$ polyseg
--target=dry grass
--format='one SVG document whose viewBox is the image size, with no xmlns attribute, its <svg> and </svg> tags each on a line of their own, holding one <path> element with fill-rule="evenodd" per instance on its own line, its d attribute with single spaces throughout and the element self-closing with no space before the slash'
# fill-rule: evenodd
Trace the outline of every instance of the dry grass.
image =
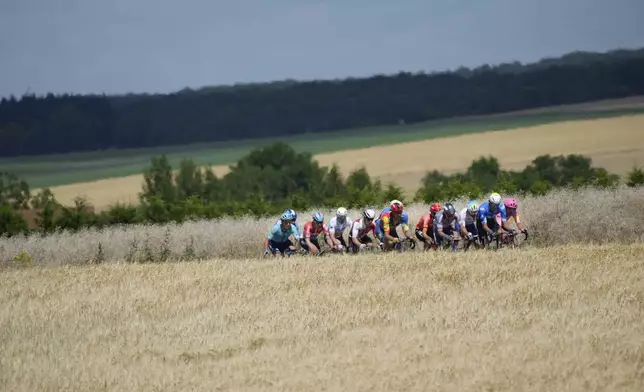
<svg viewBox="0 0 644 392">
<path fill-rule="evenodd" d="M 464 170 L 477 156 L 489 154 L 498 157 L 502 167 L 506 169 L 522 169 L 537 156 L 545 154 L 557 155 L 577 153 L 591 157 L 595 165 L 603 167 L 613 173 L 624 174 L 636 164 L 644 165 L 644 114 L 614 118 L 564 122 L 510 130 L 479 133 L 407 143 L 316 155 L 314 159 L 327 166 L 337 163 L 344 174 L 364 165 L 371 175 L 379 178 L 385 182 L 396 182 L 411 194 L 418 188 L 425 173 L 434 169 L 447 173 Z M 98 210 L 117 202 L 138 203 L 138 194 L 141 190 L 142 175 L 124 177 L 52 187 L 55 196 L 63 204 L 73 205 L 73 198 L 84 194 Z M 228 172 L 229 166 L 214 166 L 215 173 L 220 176 Z"/>
<path fill-rule="evenodd" d="M 98 259 L 100 244 L 102 253 L 100 258 L 101 262 L 110 262 L 158 260 L 165 254 L 168 260 L 224 258 L 257 258 L 262 254 L 264 236 L 278 217 L 257 220 L 249 217 L 235 220 L 227 219 L 212 221 L 205 220 L 180 224 L 127 226 L 122 228 L 113 227 L 102 230 L 92 229 L 75 233 L 63 233 L 43 237 L 38 235 L 0 239 L 0 265 L 9 266 L 22 263 L 14 262 L 24 252 L 29 255 L 25 263 L 39 265 L 86 264 Z M 641 223 L 644 219 L 644 186 L 636 189 L 623 187 L 613 191 L 609 190 L 586 189 L 578 191 L 558 190 L 544 197 L 528 197 L 520 200 L 520 215 L 531 231 L 531 244 L 538 246 L 577 243 L 631 243 L 644 241 Z M 426 204 L 407 205 L 411 225 L 415 225 L 419 218 L 429 210 Z M 300 229 L 311 213 L 298 211 Z M 459 209 L 465 205 L 466 199 L 454 203 Z M 333 212 L 329 209 L 323 209 L 329 220 Z M 350 211 L 350 217 L 358 217 L 358 211 Z"/>
<path fill-rule="evenodd" d="M 0 384 L 4 390 L 18 391 L 255 390 L 303 391 L 323 390 L 560 391 L 642 391 L 644 387 L 644 245 L 570 246 L 497 253 L 425 254 L 417 253 L 388 257 L 333 258 L 266 262 L 255 260 L 212 260 L 208 262 L 131 265 L 74 266 L 4 270 L 0 275 Z"/>
</svg>

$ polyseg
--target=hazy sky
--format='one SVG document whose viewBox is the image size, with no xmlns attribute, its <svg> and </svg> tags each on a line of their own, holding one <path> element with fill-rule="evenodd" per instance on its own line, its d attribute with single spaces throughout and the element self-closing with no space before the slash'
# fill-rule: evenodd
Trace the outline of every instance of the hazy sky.
<svg viewBox="0 0 644 392">
<path fill-rule="evenodd" d="M 644 46 L 644 0 L 336 0 L 328 1 L 292 0 L 0 0 L 0 95 L 55 92 L 92 93 L 169 92 L 188 87 L 196 88 L 206 85 L 285 79 L 333 78 L 408 71 L 454 69 L 461 65 L 475 66 L 516 60 L 526 62 L 575 50 L 603 51 L 619 47 L 631 48 Z"/>
</svg>

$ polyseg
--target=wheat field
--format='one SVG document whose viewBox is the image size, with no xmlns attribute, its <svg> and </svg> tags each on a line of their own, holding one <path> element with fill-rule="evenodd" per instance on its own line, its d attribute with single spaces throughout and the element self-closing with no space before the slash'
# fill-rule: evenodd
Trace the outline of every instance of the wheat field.
<svg viewBox="0 0 644 392">
<path fill-rule="evenodd" d="M 408 253 L 403 255 L 261 261 L 256 259 L 215 259 L 203 262 L 42 267 L 4 270 L 0 274 L 0 386 L 6 391 L 176 391 L 180 390 L 381 391 L 642 391 L 644 384 L 644 244 L 559 246 L 539 249 L 462 253 Z"/>
<path fill-rule="evenodd" d="M 593 159 L 593 164 L 605 168 L 610 172 L 622 175 L 634 167 L 644 165 L 644 115 L 631 115 L 612 118 L 570 121 L 501 131 L 494 131 L 367 148 L 315 155 L 314 159 L 324 166 L 338 165 L 344 175 L 357 168 L 364 166 L 372 176 L 381 179 L 384 183 L 391 182 L 403 187 L 410 195 L 418 188 L 423 177 L 428 171 L 437 170 L 447 173 L 465 170 L 473 160 L 482 155 L 495 155 L 504 169 L 521 170 L 538 155 L 583 154 Z M 118 202 L 137 204 L 143 181 L 142 174 L 52 187 L 52 191 L 62 204 L 71 205 L 77 196 L 84 196 L 99 210 Z M 214 173 L 220 177 L 229 171 L 229 165 L 213 166 Z"/>
</svg>

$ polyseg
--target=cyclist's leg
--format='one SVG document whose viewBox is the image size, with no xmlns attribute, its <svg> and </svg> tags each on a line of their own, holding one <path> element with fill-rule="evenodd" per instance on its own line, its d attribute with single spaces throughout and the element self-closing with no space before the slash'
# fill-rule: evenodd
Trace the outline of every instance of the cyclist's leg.
<svg viewBox="0 0 644 392">
<path fill-rule="evenodd" d="M 359 242 L 363 244 L 368 245 L 373 244 L 373 241 L 368 235 L 364 235 L 363 237 L 359 239 Z"/>
<path fill-rule="evenodd" d="M 279 244 L 273 240 L 271 239 L 270 239 L 268 244 L 269 250 L 271 253 L 272 254 L 276 254 L 278 251 Z"/>
<path fill-rule="evenodd" d="M 315 237 L 310 239 L 311 243 L 316 247 L 317 247 L 319 253 L 323 252 L 322 251 L 322 249 L 319 243 L 318 238 L 319 237 Z"/>
<path fill-rule="evenodd" d="M 438 234 L 438 232 L 436 228 L 434 227 L 432 230 L 432 234 L 434 241 L 437 247 L 440 247 L 442 243 L 442 239 Z"/>
<path fill-rule="evenodd" d="M 417 239 L 423 243 L 424 250 L 428 250 L 430 247 L 430 245 L 423 235 L 422 231 L 418 229 L 415 229 L 415 234 Z"/>
<path fill-rule="evenodd" d="M 309 251 L 309 248 L 307 244 L 305 239 L 304 238 L 300 238 L 299 241 L 301 249 L 306 253 L 310 252 Z"/>
<path fill-rule="evenodd" d="M 396 239 L 400 240 L 399 237 L 399 235 L 397 229 L 395 227 L 390 230 L 389 235 Z M 396 243 L 393 243 L 392 243 L 387 240 L 389 248 L 391 248 L 395 247 Z M 398 245 L 399 243 L 399 242 L 397 243 Z"/>
<path fill-rule="evenodd" d="M 353 253 L 357 253 L 359 250 L 359 248 L 355 245 L 353 241 L 353 238 L 350 234 L 348 238 L 349 246 L 348 250 Z"/>
<path fill-rule="evenodd" d="M 344 236 L 340 236 L 338 239 L 343 247 L 344 247 L 345 250 L 349 248 L 348 247 L 346 240 L 345 241 Z"/>
</svg>

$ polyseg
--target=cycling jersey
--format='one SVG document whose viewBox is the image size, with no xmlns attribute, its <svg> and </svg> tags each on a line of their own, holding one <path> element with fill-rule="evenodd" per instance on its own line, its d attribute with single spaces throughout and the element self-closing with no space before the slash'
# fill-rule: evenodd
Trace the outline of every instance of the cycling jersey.
<svg viewBox="0 0 644 392">
<path fill-rule="evenodd" d="M 488 219 L 493 218 L 500 214 L 502 223 L 507 221 L 506 207 L 502 204 L 499 205 L 494 212 L 490 210 L 489 202 L 483 202 L 479 208 L 479 221 L 482 223 L 486 223 Z"/>
<path fill-rule="evenodd" d="M 431 233 L 433 229 L 433 220 L 434 218 L 431 213 L 427 213 L 421 217 L 416 226 L 416 229 L 422 232 L 424 230 L 422 229 L 427 229 L 427 233 Z"/>
<path fill-rule="evenodd" d="M 352 222 L 351 219 L 347 217 L 344 222 L 340 223 L 337 217 L 333 217 L 329 222 L 329 231 L 331 235 L 334 235 L 337 239 L 337 237 L 341 237 L 346 229 L 350 227 Z"/>
<path fill-rule="evenodd" d="M 277 243 L 283 243 L 289 240 L 289 237 L 296 234 L 293 224 L 287 231 L 283 231 L 281 227 L 281 222 L 274 225 L 269 232 L 267 236 L 268 239 Z"/>
<path fill-rule="evenodd" d="M 507 219 L 511 218 L 512 216 L 515 220 L 516 224 L 519 224 L 520 222 L 520 218 L 518 212 L 519 211 L 515 209 L 514 212 L 511 213 L 506 210 L 506 213 Z"/>
<path fill-rule="evenodd" d="M 441 232 L 445 233 L 447 231 L 452 231 L 450 230 L 459 231 L 461 227 L 459 226 L 458 219 L 456 214 L 450 218 L 447 215 L 446 216 L 442 210 L 435 215 L 433 226 L 436 233 Z"/>
<path fill-rule="evenodd" d="M 296 222 L 293 222 L 292 221 L 291 226 L 295 232 L 294 236 L 295 236 L 296 239 L 300 239 L 301 237 L 301 233 L 300 233 L 298 224 Z M 279 220 L 275 223 L 277 224 L 281 224 L 281 220 Z"/>
<path fill-rule="evenodd" d="M 391 229 L 391 212 L 389 207 L 381 212 L 380 216 L 376 221 L 376 227 L 385 233 L 389 233 Z M 409 218 L 406 212 L 403 212 L 400 218 L 399 224 L 403 225 L 403 230 L 406 231 L 408 230 L 408 222 Z"/>
<path fill-rule="evenodd" d="M 463 227 L 470 227 L 476 223 L 476 216 L 472 216 L 468 211 L 467 207 L 465 208 L 464 208 L 459 212 L 457 216 L 459 225 Z"/>
<path fill-rule="evenodd" d="M 372 222 L 367 226 L 363 218 L 359 218 L 354 221 L 351 226 L 350 233 L 350 237 L 358 239 L 364 237 L 370 230 L 376 236 L 376 227 L 374 222 Z"/>
<path fill-rule="evenodd" d="M 316 238 L 320 235 L 318 234 L 324 233 L 326 237 L 329 233 L 327 227 L 324 223 L 320 224 L 319 224 L 317 228 L 313 227 L 313 221 L 308 221 L 310 222 L 306 222 L 303 228 L 303 238 L 312 238 L 310 237 Z"/>
</svg>

